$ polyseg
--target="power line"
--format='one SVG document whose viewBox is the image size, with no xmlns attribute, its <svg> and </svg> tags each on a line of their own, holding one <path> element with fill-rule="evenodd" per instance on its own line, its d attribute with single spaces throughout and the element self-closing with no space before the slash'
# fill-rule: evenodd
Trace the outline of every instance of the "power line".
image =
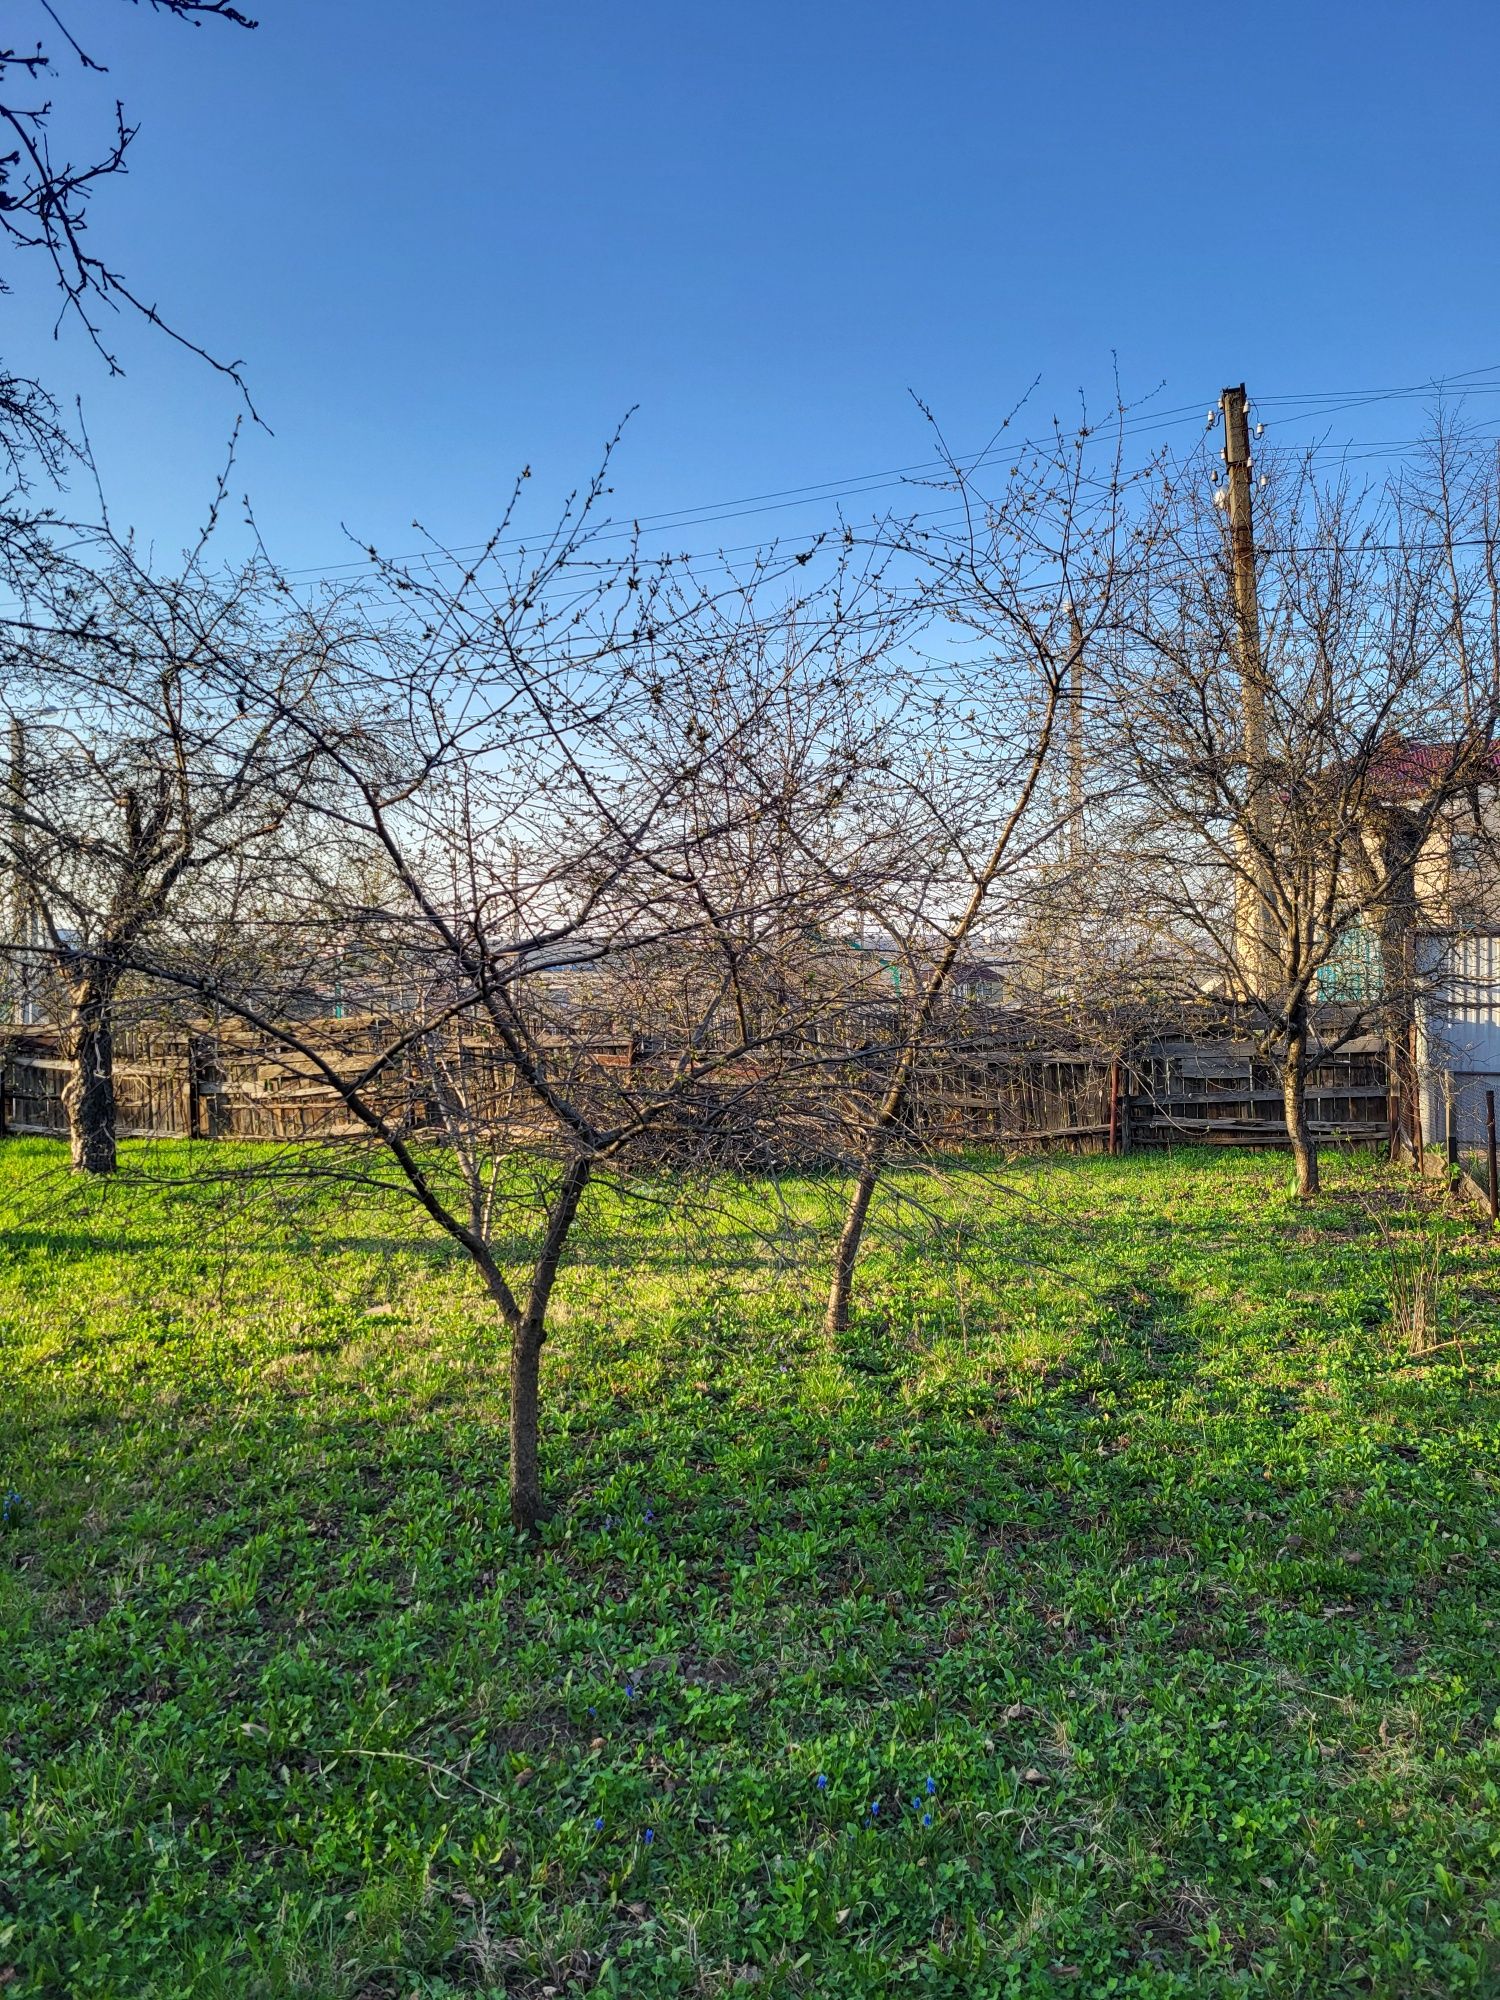
<svg viewBox="0 0 1500 2000">
<path fill-rule="evenodd" d="M 798 486 L 634 518 L 628 525 L 607 520 L 588 534 L 588 546 L 632 540 L 644 529 L 666 534 L 677 528 L 704 526 L 931 482 L 945 473 L 969 476 L 987 464 L 1024 459 L 1047 447 L 1050 440 L 1001 436 L 977 451 Z M 533 535 L 427 549 L 403 557 L 353 558 L 344 563 L 278 570 L 302 591 L 410 567 L 436 582 L 442 569 L 464 568 L 464 557 L 544 549 L 557 532 L 551 527 Z M 1380 403 L 1416 399 L 1458 387 L 1464 395 L 1500 394 L 1500 370 L 1499 362 L 1418 384 L 1373 391 L 1335 390 L 1295 392 L 1253 397 L 1254 407 L 1306 406 L 1287 409 L 1276 418 L 1277 427 Z M 1101 446 L 1116 438 L 1165 431 L 1199 420 L 1201 403 L 1158 410 L 1143 409 L 1117 423 L 1103 422 L 1091 428 L 1091 441 Z M 1339 456 L 1349 463 L 1405 452 L 1424 439 L 1367 440 L 1345 445 L 1318 443 L 1297 447 L 1262 439 L 1260 452 L 1297 451 L 1299 455 Z M 660 550 L 651 560 L 695 565 L 759 553 L 768 546 L 762 540 L 680 554 Z M 942 507 L 918 510 L 906 518 L 931 528 L 963 517 L 963 507 L 952 500 Z M 837 534 L 838 524 L 798 530 L 790 539 Z M 583 585 L 588 566 L 570 567 L 570 576 Z M 407 600 L 404 594 L 373 600 L 390 606 Z M 1482 442 L 1500 441 L 1483 432 Z"/>
<path fill-rule="evenodd" d="M 1024 457 L 1045 447 L 1046 439 L 1000 437 L 977 451 L 806 484 L 632 518 L 629 524 L 606 520 L 590 537 L 591 543 L 633 540 L 644 529 L 663 536 L 679 528 L 711 525 L 799 507 L 856 498 L 929 481 L 956 471 L 968 476 L 987 464 Z M 1378 403 L 1417 398 L 1460 386 L 1465 395 L 1500 393 L 1500 382 L 1479 379 L 1500 374 L 1500 362 L 1419 384 L 1376 391 L 1309 391 L 1253 398 L 1255 406 L 1307 405 L 1283 411 L 1275 421 L 1284 425 L 1337 414 Z M 381 566 L 461 567 L 466 556 L 515 552 L 545 545 L 554 531 L 548 527 L 535 535 L 505 537 L 492 545 L 485 541 L 433 547 L 406 555 L 378 558 Z M 1193 403 L 1161 411 L 1144 411 L 1117 424 L 1105 422 L 1091 428 L 1094 442 L 1103 445 L 1118 437 L 1171 429 L 1194 421 L 1201 406 Z M 345 581 L 370 572 L 370 556 L 341 562 L 282 570 L 287 579 L 308 579 L 302 587 Z M 1344 451 L 1346 456 L 1371 457 L 1386 449 L 1407 449 L 1420 438 L 1344 447 L 1312 446 L 1315 451 Z M 687 552 L 687 561 L 699 561 L 726 550 Z M 726 553 L 741 553 L 764 544 L 742 544 Z"/>
<path fill-rule="evenodd" d="M 707 525 L 798 505 L 854 497 L 960 471 L 970 474 L 984 464 L 1035 452 L 1045 441 L 1031 437 L 1012 441 L 1001 438 L 975 452 L 956 454 L 951 460 L 936 458 L 865 474 L 853 475 L 687 508 L 633 517 L 629 525 L 605 522 L 597 539 L 627 539 L 645 527 L 665 533 L 677 527 Z M 1172 426 L 1193 420 L 1199 407 L 1195 404 L 1114 425 L 1092 426 L 1092 435 L 1099 440 Z M 490 545 L 484 541 L 416 552 L 406 556 L 382 558 L 383 562 L 457 564 L 463 556 L 484 552 Z M 309 576 L 316 580 L 334 580 L 345 571 L 364 569 L 369 558 L 283 571 L 287 577 Z M 496 553 L 545 542 L 552 531 L 547 529 L 534 536 L 510 536 L 494 544 Z"/>
</svg>

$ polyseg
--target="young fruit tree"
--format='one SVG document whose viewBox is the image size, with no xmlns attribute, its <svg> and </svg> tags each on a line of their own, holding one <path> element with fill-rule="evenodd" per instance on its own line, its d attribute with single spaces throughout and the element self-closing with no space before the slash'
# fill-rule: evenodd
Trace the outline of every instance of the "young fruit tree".
<svg viewBox="0 0 1500 2000">
<path fill-rule="evenodd" d="M 1254 491 L 1255 536 L 1248 535 L 1249 473 L 1225 487 L 1202 460 L 1173 469 L 1141 522 L 1116 640 L 1108 650 L 1108 708 L 1119 792 L 1132 803 L 1120 820 L 1143 902 L 1175 944 L 1191 981 L 1236 1008 L 1278 1070 L 1299 1195 L 1319 1191 L 1318 1142 L 1307 1113 L 1308 1079 L 1319 1047 L 1334 1047 L 1366 1027 L 1380 1000 L 1341 991 L 1340 966 L 1361 929 L 1412 931 L 1415 869 L 1491 760 L 1498 709 L 1494 683 L 1476 676 L 1462 637 L 1473 621 L 1455 618 L 1451 583 L 1455 536 L 1420 520 L 1409 491 L 1357 492 L 1342 477 L 1324 478 L 1311 457 L 1288 461 L 1266 451 Z M 1413 1006 L 1407 947 L 1387 945 L 1390 1001 L 1404 1014 Z"/>
<path fill-rule="evenodd" d="M 253 568 L 225 579 L 208 573 L 204 542 L 176 575 L 154 575 L 124 544 L 102 545 L 100 565 L 56 564 L 10 631 L 11 666 L 0 702 L 8 733 L 9 765 L 0 836 L 0 864 L 10 889 L 10 981 L 13 997 L 25 986 L 35 1012 L 55 1020 L 67 1073 L 63 1091 L 74 1169 L 91 1174 L 114 1173 L 117 1159 L 114 1047 L 120 1002 L 134 965 L 188 928 L 226 925 L 278 868 L 309 770 L 306 738 L 285 723 L 314 700 L 323 662 L 281 618 L 266 578 Z M 251 678 L 275 698 L 252 711 L 243 690 Z"/>
<path fill-rule="evenodd" d="M 828 931 L 862 886 L 863 857 L 844 833 L 844 802 L 870 755 L 880 720 L 863 695 L 887 639 L 877 577 L 847 552 L 765 556 L 744 575 L 646 561 L 589 529 L 597 486 L 538 557 L 515 551 L 503 529 L 480 561 L 375 564 L 376 589 L 361 628 L 308 626 L 331 677 L 316 707 L 284 704 L 278 683 L 252 689 L 252 711 L 301 736 L 314 776 L 315 827 L 284 886 L 281 943 L 280 998 L 259 957 L 253 985 L 180 952 L 141 965 L 251 1032 L 301 1084 L 323 1090 L 340 1143 L 296 1147 L 280 1167 L 399 1192 L 466 1253 L 509 1343 L 509 1503 L 516 1528 L 531 1532 L 542 1518 L 541 1367 L 553 1294 L 580 1216 L 602 1186 L 623 1187 L 709 1157 L 753 1161 L 809 1124 L 836 982 L 826 979 Z M 322 982 L 321 1014 L 304 1004 Z"/>
<path fill-rule="evenodd" d="M 871 846 L 887 856 L 876 877 L 880 900 L 858 908 L 875 961 L 891 968 L 878 1008 L 864 996 L 865 1032 L 842 1080 L 843 1154 L 853 1178 L 833 1259 L 824 1324 L 834 1334 L 848 1325 L 857 1260 L 882 1172 L 907 1132 L 915 1081 L 924 1062 L 938 1061 L 952 1022 L 950 1004 L 956 971 L 990 938 L 1000 938 L 1023 922 L 1039 861 L 1064 824 L 1077 833 L 1081 800 L 1057 814 L 1042 782 L 1066 716 L 1080 727 L 1085 652 L 1111 616 L 1124 492 L 1118 445 L 1084 425 L 1043 445 L 1014 448 L 1008 481 L 995 497 L 981 493 L 976 473 L 948 457 L 947 482 L 957 496 L 956 525 L 896 524 L 881 537 L 911 575 L 925 643 L 904 648 L 905 676 L 893 685 L 884 754 L 860 804 Z"/>
</svg>

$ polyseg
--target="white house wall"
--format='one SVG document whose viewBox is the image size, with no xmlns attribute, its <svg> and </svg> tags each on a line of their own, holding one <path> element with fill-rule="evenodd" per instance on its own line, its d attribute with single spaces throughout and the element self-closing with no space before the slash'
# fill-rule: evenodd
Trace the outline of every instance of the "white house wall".
<svg viewBox="0 0 1500 2000">
<path fill-rule="evenodd" d="M 1448 1135 L 1448 1104 L 1451 1091 L 1458 1144 L 1465 1149 L 1482 1147 L 1485 1141 L 1485 1090 L 1500 1092 L 1500 934 L 1490 933 L 1451 939 L 1423 940 L 1419 962 L 1431 992 L 1418 1008 L 1418 1059 L 1422 1088 L 1424 1136 L 1428 1144 L 1444 1144 Z"/>
</svg>

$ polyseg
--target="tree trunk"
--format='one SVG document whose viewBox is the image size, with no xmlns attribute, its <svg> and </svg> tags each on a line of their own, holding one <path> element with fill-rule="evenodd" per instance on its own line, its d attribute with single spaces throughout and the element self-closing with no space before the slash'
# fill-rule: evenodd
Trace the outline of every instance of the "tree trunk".
<svg viewBox="0 0 1500 2000">
<path fill-rule="evenodd" d="M 1412 1055 L 1416 1018 L 1415 948 L 1415 909 L 1413 900 L 1404 896 L 1391 898 L 1376 914 L 1376 929 L 1382 980 L 1381 1017 L 1386 1044 L 1388 1083 L 1392 1104 L 1392 1158 L 1399 1158 L 1404 1140 L 1409 1144 L 1416 1128 L 1418 1081 Z"/>
<path fill-rule="evenodd" d="M 542 1337 L 530 1324 L 530 1315 L 512 1332 L 509 1383 L 509 1499 L 513 1527 L 526 1534 L 534 1533 L 544 1516 L 539 1457 L 539 1386 Z"/>
<path fill-rule="evenodd" d="M 831 1334 L 844 1333 L 848 1325 L 854 1271 L 870 1203 L 879 1175 L 879 1161 L 873 1159 L 860 1168 L 837 1248 L 825 1319 L 825 1331 Z"/>
<path fill-rule="evenodd" d="M 1414 1165 L 1420 1166 L 1419 1113 L 1420 1082 L 1414 1058 L 1414 1024 L 1404 1024 L 1404 1031 L 1389 1030 L 1385 1038 L 1388 1085 L 1391 1113 L 1390 1160 L 1398 1163 L 1408 1151 Z"/>
<path fill-rule="evenodd" d="M 1419 1166 L 1419 1081 L 1413 1056 L 1416 1016 L 1416 941 L 1419 907 L 1416 891 L 1416 867 L 1429 828 L 1428 819 L 1404 806 L 1383 804 L 1372 810 L 1351 856 L 1361 892 L 1367 902 L 1365 921 L 1373 927 L 1378 947 L 1381 976 L 1380 1018 L 1385 1039 L 1391 1127 L 1390 1154 L 1394 1162 L 1408 1145 Z"/>
<path fill-rule="evenodd" d="M 71 1066 L 62 1094 L 68 1121 L 73 1171 L 98 1175 L 113 1174 L 117 1167 L 115 1098 L 110 994 L 91 989 L 74 1002 L 64 1047 Z"/>
<path fill-rule="evenodd" d="M 1282 1069 L 1283 1091 L 1286 1123 L 1296 1170 L 1296 1190 L 1300 1199 L 1311 1199 L 1320 1189 L 1319 1163 L 1316 1144 L 1312 1137 L 1306 1110 L 1306 1088 L 1308 1041 L 1305 1003 L 1298 1008 L 1287 1040 Z"/>
<path fill-rule="evenodd" d="M 509 1445 L 509 1498 L 513 1527 L 527 1535 L 534 1533 L 545 1516 L 539 1459 L 540 1361 L 546 1334 L 547 1309 L 566 1242 L 591 1173 L 592 1160 L 582 1157 L 567 1164 L 549 1210 L 546 1235 L 534 1270 L 524 1312 L 512 1328 L 510 1358 Z"/>
<path fill-rule="evenodd" d="M 945 947 L 922 987 L 901 1054 L 867 1136 L 865 1154 L 838 1244 L 825 1319 L 825 1331 L 833 1335 L 847 1330 L 854 1270 L 873 1192 L 881 1174 L 892 1137 L 906 1109 L 906 1099 L 931 1022 L 962 949 L 979 921 L 988 895 L 1001 870 L 1013 836 L 1028 808 L 1045 763 L 1064 679 L 1059 675 L 1050 681 L 1043 720 L 1020 793 L 976 878 L 965 910 L 947 936 Z"/>
</svg>

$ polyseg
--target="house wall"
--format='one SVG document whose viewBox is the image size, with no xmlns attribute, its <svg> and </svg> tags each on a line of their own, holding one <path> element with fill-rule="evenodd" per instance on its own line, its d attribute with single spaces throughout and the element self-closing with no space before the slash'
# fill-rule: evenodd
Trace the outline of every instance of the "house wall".
<svg viewBox="0 0 1500 2000">
<path fill-rule="evenodd" d="M 1422 1088 L 1424 1137 L 1428 1144 L 1447 1143 L 1451 1100 L 1455 1136 L 1461 1149 L 1485 1144 L 1485 1090 L 1500 1090 L 1500 930 L 1453 937 L 1422 939 L 1418 957 L 1429 992 L 1418 1007 L 1418 1062 Z"/>
<path fill-rule="evenodd" d="M 1493 860 L 1500 851 L 1500 793 L 1490 790 L 1480 800 L 1477 820 L 1472 800 L 1457 802 L 1440 818 L 1430 834 L 1417 863 L 1415 887 L 1423 924 L 1433 929 L 1500 931 L 1500 886 Z"/>
</svg>

